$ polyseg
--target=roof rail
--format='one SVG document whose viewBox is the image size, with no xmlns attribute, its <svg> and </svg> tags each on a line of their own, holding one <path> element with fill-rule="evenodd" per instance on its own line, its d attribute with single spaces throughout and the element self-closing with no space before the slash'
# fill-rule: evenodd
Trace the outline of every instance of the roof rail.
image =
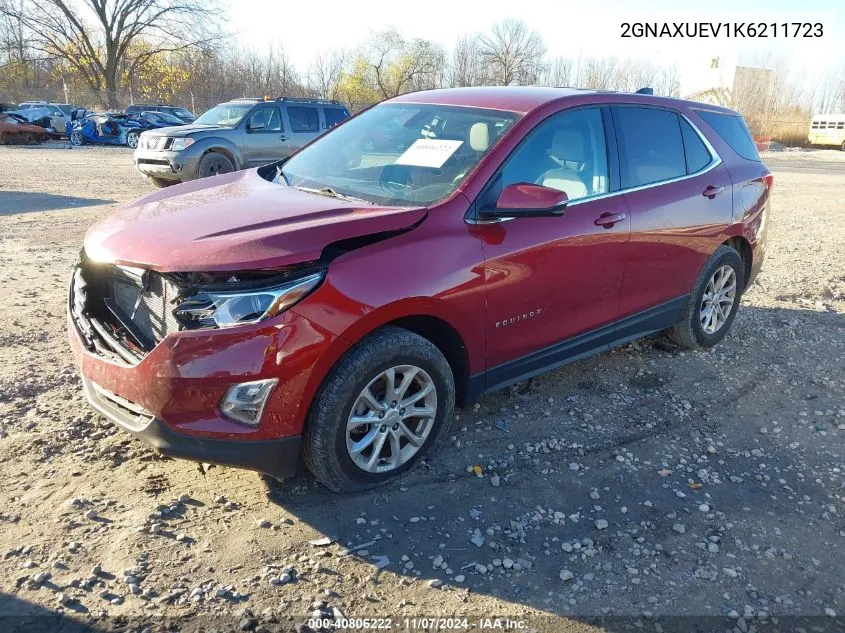
<svg viewBox="0 0 845 633">
<path fill-rule="evenodd" d="M 654 92 L 653 88 L 649 87 L 644 87 L 637 90 L 635 94 L 649 95 L 653 95 L 655 93 Z"/>
<path fill-rule="evenodd" d="M 341 103 L 336 100 L 319 98 L 301 97 L 296 97 L 280 96 L 275 99 L 275 101 L 280 102 L 298 102 L 309 103 L 332 104 L 338 105 Z"/>
</svg>

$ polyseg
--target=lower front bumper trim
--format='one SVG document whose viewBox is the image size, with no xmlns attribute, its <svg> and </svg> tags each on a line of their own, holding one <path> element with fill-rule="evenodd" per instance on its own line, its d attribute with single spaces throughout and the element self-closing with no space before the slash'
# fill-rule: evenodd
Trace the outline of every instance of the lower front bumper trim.
<svg viewBox="0 0 845 633">
<path fill-rule="evenodd" d="M 297 473 L 301 441 L 300 436 L 261 440 L 244 440 L 224 438 L 209 438 L 178 433 L 158 418 L 150 416 L 148 424 L 139 424 L 139 418 L 115 405 L 99 394 L 90 380 L 83 378 L 83 382 L 89 402 L 95 409 L 127 432 L 151 445 L 165 455 L 207 463 L 255 470 L 277 478 L 291 477 Z"/>
</svg>

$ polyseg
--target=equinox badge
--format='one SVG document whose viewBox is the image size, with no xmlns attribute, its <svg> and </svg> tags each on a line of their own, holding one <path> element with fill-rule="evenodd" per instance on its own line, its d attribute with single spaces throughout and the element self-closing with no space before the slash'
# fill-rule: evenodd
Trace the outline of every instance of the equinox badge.
<svg viewBox="0 0 845 633">
<path fill-rule="evenodd" d="M 508 318 L 496 322 L 495 327 L 497 328 L 503 327 L 538 316 L 543 312 L 543 308 L 536 308 L 536 309 Z"/>
</svg>

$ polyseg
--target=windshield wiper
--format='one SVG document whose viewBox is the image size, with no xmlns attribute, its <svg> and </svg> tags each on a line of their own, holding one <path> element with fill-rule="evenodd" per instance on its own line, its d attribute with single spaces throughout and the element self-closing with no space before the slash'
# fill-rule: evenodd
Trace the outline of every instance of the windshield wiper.
<svg viewBox="0 0 845 633">
<path fill-rule="evenodd" d="M 338 192 L 332 188 L 327 186 L 319 189 L 298 186 L 294 186 L 298 190 L 325 196 L 340 199 L 345 201 L 371 204 L 375 204 L 369 201 L 344 194 Z"/>
</svg>

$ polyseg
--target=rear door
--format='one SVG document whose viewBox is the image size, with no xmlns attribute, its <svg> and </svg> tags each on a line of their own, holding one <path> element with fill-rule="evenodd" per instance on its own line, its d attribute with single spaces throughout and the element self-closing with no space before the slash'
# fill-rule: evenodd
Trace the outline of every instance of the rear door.
<svg viewBox="0 0 845 633">
<path fill-rule="evenodd" d="M 319 135 L 320 131 L 320 126 L 318 108 L 314 106 L 304 105 L 287 105 L 285 108 L 287 116 L 289 133 L 290 149 L 290 153 L 295 152 Z"/>
<path fill-rule="evenodd" d="M 245 125 L 243 138 L 246 167 L 256 167 L 281 159 L 289 153 L 289 142 L 286 134 L 279 107 L 275 105 L 263 105 L 256 108 L 249 114 Z"/>
<path fill-rule="evenodd" d="M 620 298 L 620 319 L 661 306 L 664 312 L 670 308 L 680 310 L 706 260 L 718 246 L 732 218 L 731 177 L 713 148 L 684 116 L 670 109 L 647 106 L 620 105 L 611 107 L 618 141 L 621 182 L 631 217 L 631 241 Z"/>
</svg>

